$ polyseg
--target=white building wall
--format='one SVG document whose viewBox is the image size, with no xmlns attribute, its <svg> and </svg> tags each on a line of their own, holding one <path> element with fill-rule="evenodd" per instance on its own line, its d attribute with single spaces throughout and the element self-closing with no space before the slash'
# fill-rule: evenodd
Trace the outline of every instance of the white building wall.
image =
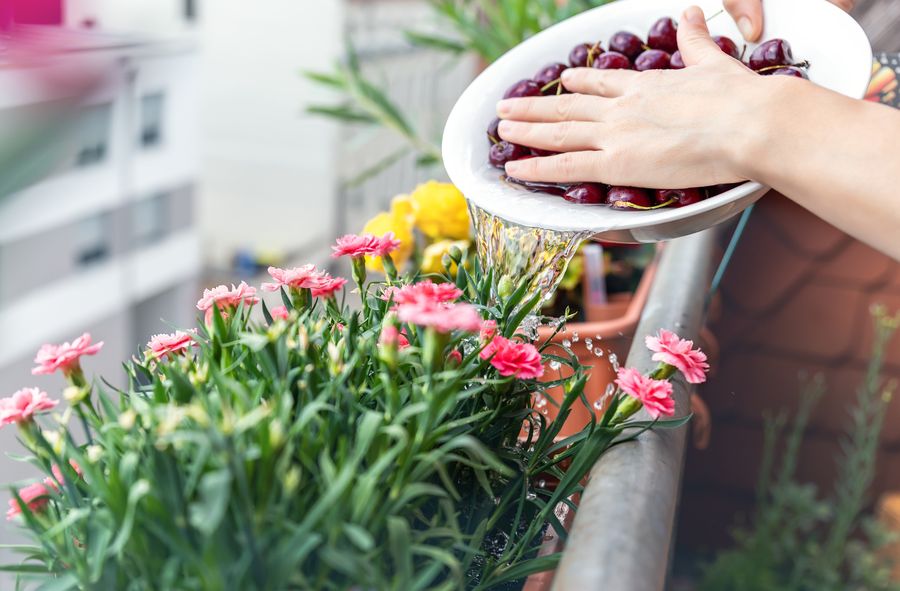
<svg viewBox="0 0 900 591">
<path fill-rule="evenodd" d="M 249 8 L 246 0 L 213 0 L 201 6 L 202 86 L 203 92 L 201 117 L 203 144 L 201 215 L 206 260 L 223 267 L 237 248 L 273 250 L 288 254 L 302 253 L 329 244 L 334 231 L 333 216 L 336 187 L 337 126 L 331 122 L 305 113 L 306 105 L 330 101 L 327 91 L 303 78 L 304 70 L 327 70 L 343 53 L 342 21 L 343 1 L 261 0 Z"/>
</svg>

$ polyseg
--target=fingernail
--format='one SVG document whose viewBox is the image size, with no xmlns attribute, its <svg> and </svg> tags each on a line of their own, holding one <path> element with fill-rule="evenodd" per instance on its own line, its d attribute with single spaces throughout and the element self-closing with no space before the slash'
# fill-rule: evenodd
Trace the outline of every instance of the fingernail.
<svg viewBox="0 0 900 591">
<path fill-rule="evenodd" d="M 738 28 L 745 40 L 751 40 L 753 33 L 753 27 L 752 23 L 748 17 L 743 16 L 738 19 L 737 24 Z"/>
<path fill-rule="evenodd" d="M 512 122 L 508 120 L 501 120 L 498 126 L 498 131 L 501 137 L 507 132 L 508 132 L 512 124 Z"/>
<path fill-rule="evenodd" d="M 510 106 L 511 101 L 509 99 L 505 99 L 498 102 L 497 107 L 497 113 L 500 117 L 509 113 L 511 109 L 511 104 Z"/>
<path fill-rule="evenodd" d="M 560 78 L 563 83 L 570 80 L 574 76 L 574 72 L 570 69 L 569 69 L 562 71 Z"/>
<path fill-rule="evenodd" d="M 683 20 L 689 23 L 694 24 L 703 24 L 705 21 L 704 12 L 697 6 L 690 6 L 684 11 L 683 16 Z"/>
</svg>

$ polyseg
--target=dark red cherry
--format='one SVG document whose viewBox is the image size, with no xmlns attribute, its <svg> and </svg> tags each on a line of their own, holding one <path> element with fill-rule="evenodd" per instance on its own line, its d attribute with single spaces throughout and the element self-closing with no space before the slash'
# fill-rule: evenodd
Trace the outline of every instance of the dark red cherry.
<svg viewBox="0 0 900 591">
<path fill-rule="evenodd" d="M 609 42 L 609 50 L 618 52 L 633 60 L 644 51 L 643 41 L 637 36 L 629 32 L 621 31 L 613 35 Z"/>
<path fill-rule="evenodd" d="M 524 79 L 526 80 L 521 80 L 510 87 L 505 93 L 503 97 L 504 99 L 511 98 L 530 97 L 541 96 L 541 86 L 536 81 Z"/>
<path fill-rule="evenodd" d="M 626 204 L 632 204 L 639 207 L 652 207 L 653 203 L 647 191 L 641 188 L 627 187 L 610 187 L 607 196 L 606 202 L 614 209 L 633 209 Z"/>
<path fill-rule="evenodd" d="M 651 48 L 660 50 L 672 53 L 678 49 L 677 42 L 677 25 L 670 17 L 664 17 L 655 22 L 649 31 L 647 45 Z"/>
<path fill-rule="evenodd" d="M 749 61 L 750 68 L 757 71 L 761 69 L 775 66 L 790 65 L 794 63 L 794 60 L 791 47 L 789 43 L 782 39 L 773 39 L 764 42 L 757 47 L 751 54 Z"/>
<path fill-rule="evenodd" d="M 490 146 L 489 155 L 489 161 L 492 166 L 502 169 L 507 162 L 521 159 L 531 155 L 529 149 L 522 146 L 505 141 L 501 141 Z"/>
<path fill-rule="evenodd" d="M 737 46 L 733 40 L 726 36 L 715 36 L 713 39 L 722 51 L 727 54 L 736 59 L 740 59 L 740 52 Z"/>
<path fill-rule="evenodd" d="M 571 67 L 590 67 L 597 56 L 604 52 L 599 42 L 597 43 L 583 43 L 576 46 L 569 52 L 568 60 Z"/>
<path fill-rule="evenodd" d="M 635 69 L 641 71 L 667 69 L 670 67 L 670 55 L 664 51 L 654 49 L 650 49 L 640 54 L 634 62 Z"/>
<path fill-rule="evenodd" d="M 530 148 L 530 152 L 533 156 L 538 157 L 545 157 L 555 155 L 559 153 L 557 152 L 535 148 Z"/>
<path fill-rule="evenodd" d="M 487 129 L 487 136 L 491 144 L 501 141 L 498 130 L 500 122 L 500 118 L 495 118 L 489 125 Z"/>
<path fill-rule="evenodd" d="M 680 51 L 677 51 L 671 55 L 670 62 L 670 69 L 681 69 L 686 68 Z"/>
<path fill-rule="evenodd" d="M 557 94 L 557 88 L 560 83 L 559 80 L 562 72 L 569 68 L 565 64 L 557 63 L 547 65 L 543 68 L 535 75 L 534 80 L 543 89 L 543 94 Z M 549 85 L 549 88 L 545 88 Z"/>
<path fill-rule="evenodd" d="M 763 75 L 778 75 L 795 77 L 804 79 L 808 79 L 808 74 L 802 69 L 798 67 L 786 66 L 784 67 L 780 67 L 763 73 Z"/>
<path fill-rule="evenodd" d="M 654 194 L 654 199 L 657 205 L 661 205 L 675 199 L 674 203 L 670 204 L 671 207 L 681 207 L 699 202 L 706 198 L 705 192 L 701 189 L 695 188 L 687 189 L 670 189 L 656 190 Z"/>
<path fill-rule="evenodd" d="M 562 196 L 566 200 L 574 203 L 585 204 L 602 204 L 606 202 L 606 196 L 604 188 L 600 185 L 595 183 L 581 183 L 570 186 Z"/>
<path fill-rule="evenodd" d="M 566 186 L 553 183 L 547 183 L 522 180 L 507 176 L 504 177 L 506 181 L 519 186 L 529 191 L 537 193 L 547 193 L 559 196 L 563 196 L 567 189 Z"/>
<path fill-rule="evenodd" d="M 610 51 L 600 55 L 593 63 L 593 67 L 597 69 L 632 69 L 632 65 L 628 57 L 620 53 L 614 51 Z"/>
</svg>

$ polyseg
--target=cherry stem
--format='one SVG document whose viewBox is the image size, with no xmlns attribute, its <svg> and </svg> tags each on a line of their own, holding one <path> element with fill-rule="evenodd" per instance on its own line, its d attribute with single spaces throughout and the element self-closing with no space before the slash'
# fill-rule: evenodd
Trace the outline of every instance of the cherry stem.
<svg viewBox="0 0 900 591">
<path fill-rule="evenodd" d="M 560 78 L 555 79 L 549 82 L 540 89 L 542 93 L 548 90 L 555 84 L 560 84 Z"/>
<path fill-rule="evenodd" d="M 714 18 L 724 13 L 725 11 L 726 10 L 722 9 L 717 12 L 707 18 L 706 18 L 705 22 L 707 22 L 707 23 Z"/>
<path fill-rule="evenodd" d="M 743 62 L 746 52 L 746 51 L 748 47 L 746 43 L 744 43 L 742 49 L 739 59 L 739 61 Z"/>
<path fill-rule="evenodd" d="M 805 60 L 796 64 L 790 64 L 776 65 L 764 67 L 755 71 L 758 73 L 762 73 L 779 69 L 784 68 L 799 70 L 809 67 L 809 62 Z"/>
<path fill-rule="evenodd" d="M 618 208 L 625 207 L 644 211 L 649 210 L 654 210 L 664 208 L 670 206 L 678 200 L 676 198 L 672 198 L 667 201 L 661 204 L 653 206 L 642 206 L 626 201 L 618 201 L 614 202 L 613 206 Z"/>
</svg>

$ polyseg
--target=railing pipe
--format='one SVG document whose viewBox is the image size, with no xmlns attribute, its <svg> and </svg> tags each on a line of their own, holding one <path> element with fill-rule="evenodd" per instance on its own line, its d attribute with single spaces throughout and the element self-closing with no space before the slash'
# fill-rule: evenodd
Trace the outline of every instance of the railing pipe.
<svg viewBox="0 0 900 591">
<path fill-rule="evenodd" d="M 645 431 L 636 441 L 618 445 L 602 456 L 592 470 L 590 480 L 582 496 L 553 585 L 555 591 L 663 591 L 667 580 L 680 492 L 688 425 L 677 429 Z M 664 327 L 696 342 L 705 320 L 704 304 L 712 273 L 717 231 L 712 229 L 669 242 L 664 252 L 626 364 L 647 373 L 656 366 L 644 344 L 644 338 Z M 679 377 L 673 381 L 677 417 L 690 412 L 690 386 Z M 642 410 L 637 419 L 650 419 Z"/>
</svg>

